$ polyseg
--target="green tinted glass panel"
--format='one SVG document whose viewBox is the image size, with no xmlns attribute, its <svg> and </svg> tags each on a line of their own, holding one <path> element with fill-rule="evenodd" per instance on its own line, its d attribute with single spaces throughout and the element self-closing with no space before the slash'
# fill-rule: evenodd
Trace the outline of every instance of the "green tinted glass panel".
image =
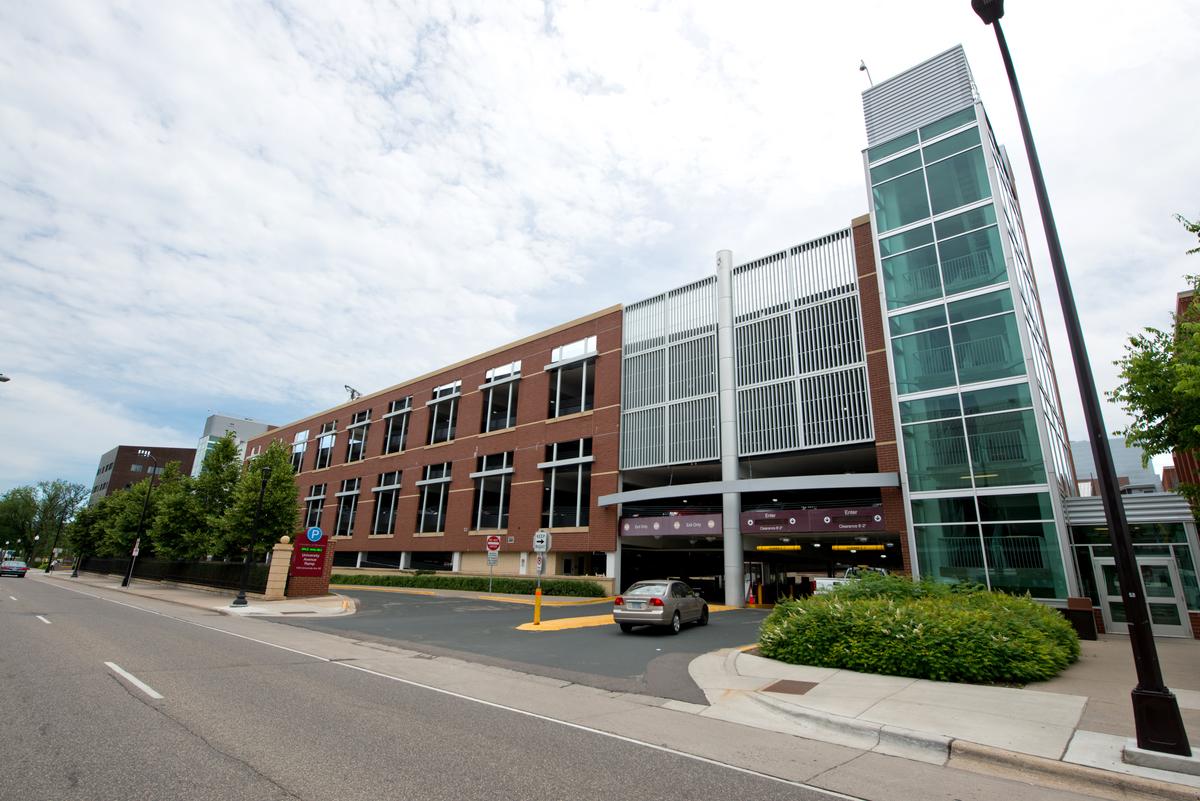
<svg viewBox="0 0 1200 801">
<path fill-rule="evenodd" d="M 982 149 L 978 147 L 928 166 L 925 171 L 929 187 L 930 206 L 935 215 L 989 197 L 990 191 Z"/>
<path fill-rule="evenodd" d="M 954 394 L 910 401 L 900 402 L 900 414 L 902 423 L 918 422 L 959 416 L 960 412 L 958 396 Z"/>
<path fill-rule="evenodd" d="M 990 585 L 993 590 L 1017 594 L 1027 593 L 1036 598 L 1065 598 L 1067 594 L 1065 573 L 1054 525 L 1050 523 L 1022 523 L 1018 524 L 985 524 L 982 528 Z"/>
<path fill-rule="evenodd" d="M 941 499 L 920 499 L 912 501 L 913 519 L 914 524 L 959 523 L 972 523 L 976 521 L 976 510 L 973 498 L 945 498 Z"/>
<path fill-rule="evenodd" d="M 932 244 L 903 254 L 882 260 L 882 267 L 888 309 L 899 308 L 942 296 L 941 278 L 938 269 L 936 250 Z"/>
<path fill-rule="evenodd" d="M 982 584 L 986 581 L 981 540 L 976 526 L 922 526 L 914 529 L 918 563 L 921 575 L 945 583 L 969 582 Z"/>
<path fill-rule="evenodd" d="M 889 317 L 889 328 L 892 335 L 895 336 L 947 325 L 945 307 L 939 305 L 934 307 L 904 314 Z"/>
<path fill-rule="evenodd" d="M 974 121 L 976 117 L 974 107 L 969 107 L 925 126 L 920 129 L 920 135 L 923 140 L 928 140 L 948 131 Z"/>
<path fill-rule="evenodd" d="M 1026 374 L 1014 314 L 1004 315 L 951 326 L 959 383 L 966 384 Z"/>
<path fill-rule="evenodd" d="M 937 236 L 939 240 L 954 236 L 989 225 L 996 223 L 995 206 L 987 205 L 935 222 Z"/>
<path fill-rule="evenodd" d="M 1014 495 L 982 495 L 978 496 L 980 518 L 986 522 L 1022 520 L 1053 520 L 1053 509 L 1049 495 L 1045 493 L 1023 493 Z"/>
<path fill-rule="evenodd" d="M 917 132 L 913 131 L 905 135 L 868 149 L 868 160 L 872 163 L 912 146 L 917 144 L 918 140 Z"/>
<path fill-rule="evenodd" d="M 887 231 L 916 221 L 929 216 L 929 206 L 922 171 L 917 171 L 876 186 L 872 190 L 873 194 L 877 225 L 879 232 Z"/>
<path fill-rule="evenodd" d="M 966 418 L 966 423 L 976 486 L 983 487 L 1046 483 L 1047 479 L 1037 433 L 1033 411 L 1025 411 Z"/>
<path fill-rule="evenodd" d="M 919 153 L 914 152 L 875 167 L 870 170 L 871 184 L 877 184 L 920 167 L 922 162 Z"/>
<path fill-rule="evenodd" d="M 970 473 L 967 460 L 966 442 L 961 421 L 957 420 L 917 424 L 904 427 L 903 434 L 907 468 L 911 491 L 921 491 L 952 489 L 970 487 Z"/>
<path fill-rule="evenodd" d="M 1200 584 L 1197 579 L 1197 574 L 1191 552 L 1189 547 L 1185 545 L 1175 547 L 1174 552 L 1188 610 L 1200 611 Z"/>
<path fill-rule="evenodd" d="M 963 413 L 968 415 L 992 412 L 1013 410 L 1032 406 L 1031 392 L 1027 383 L 1012 385 L 982 390 L 963 392 Z"/>
<path fill-rule="evenodd" d="M 898 234 L 880 239 L 879 244 L 881 257 L 883 258 L 933 242 L 933 226 L 926 225 Z"/>
<path fill-rule="evenodd" d="M 973 233 L 940 242 L 939 247 L 946 290 L 948 295 L 1001 282 L 1007 275 L 997 227 L 991 227 Z"/>
<path fill-rule="evenodd" d="M 1083 594 L 1091 599 L 1094 605 L 1099 606 L 1101 602 L 1096 587 L 1090 550 L 1083 547 L 1072 548 L 1079 579 Z"/>
<path fill-rule="evenodd" d="M 997 291 L 949 303 L 949 316 L 950 322 L 955 323 L 1013 310 L 1012 296 L 1008 289 Z"/>
<path fill-rule="evenodd" d="M 1150 543 L 1186 543 L 1186 535 L 1183 523 L 1142 523 L 1130 525 L 1131 541 L 1137 544 Z"/>
<path fill-rule="evenodd" d="M 972 128 L 954 135 L 923 148 L 924 159 L 927 164 L 966 149 L 980 144 L 978 128 Z"/>
<path fill-rule="evenodd" d="M 948 331 L 942 328 L 894 339 L 892 343 L 898 394 L 905 394 L 953 385 L 955 381 Z"/>
<path fill-rule="evenodd" d="M 1070 530 L 1072 543 L 1085 544 L 1102 544 L 1106 545 L 1110 543 L 1109 533 L 1107 527 L 1099 526 L 1072 526 Z"/>
</svg>

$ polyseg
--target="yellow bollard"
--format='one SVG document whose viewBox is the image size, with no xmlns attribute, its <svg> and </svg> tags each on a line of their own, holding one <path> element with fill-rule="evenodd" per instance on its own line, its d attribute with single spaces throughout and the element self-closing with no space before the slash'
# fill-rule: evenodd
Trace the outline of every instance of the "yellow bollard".
<svg viewBox="0 0 1200 801">
<path fill-rule="evenodd" d="M 762 585 L 760 582 L 757 587 L 757 605 L 761 606 L 763 602 L 763 596 Z"/>
<path fill-rule="evenodd" d="M 541 599 L 542 593 L 539 586 L 535 591 L 534 617 L 533 622 L 534 625 L 540 625 L 541 609 Z"/>
</svg>

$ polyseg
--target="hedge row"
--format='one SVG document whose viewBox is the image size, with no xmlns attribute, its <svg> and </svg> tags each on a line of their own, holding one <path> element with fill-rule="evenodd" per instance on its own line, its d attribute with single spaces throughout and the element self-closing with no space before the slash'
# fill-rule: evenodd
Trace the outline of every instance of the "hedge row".
<svg viewBox="0 0 1200 801">
<path fill-rule="evenodd" d="M 489 591 L 489 579 L 485 577 L 456 575 L 420 574 L 371 575 L 363 574 L 348 575 L 335 573 L 331 577 L 331 584 L 387 586 L 475 591 Z M 541 582 L 543 594 L 548 595 L 586 597 L 604 597 L 608 594 L 599 583 L 588 581 L 569 581 L 549 579 Z M 535 580 L 521 578 L 495 577 L 492 581 L 491 591 L 498 593 L 533 595 L 537 585 Z"/>
<path fill-rule="evenodd" d="M 760 635 L 761 654 L 789 663 L 944 681 L 980 683 L 1023 683 L 1051 679 L 1078 658 L 1080 651 L 1077 636 L 1068 621 L 1055 610 L 1033 600 L 974 588 L 955 591 L 937 584 L 918 584 L 899 578 L 884 581 L 851 582 L 831 593 L 805 600 L 779 603 L 763 624 Z"/>
</svg>

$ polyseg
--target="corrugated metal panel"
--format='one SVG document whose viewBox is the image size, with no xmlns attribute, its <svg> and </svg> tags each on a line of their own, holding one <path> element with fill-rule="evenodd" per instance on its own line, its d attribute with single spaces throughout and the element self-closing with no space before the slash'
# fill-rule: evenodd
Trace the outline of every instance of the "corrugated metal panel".
<svg viewBox="0 0 1200 801">
<path fill-rule="evenodd" d="M 963 48 L 959 45 L 863 92 L 863 107 L 869 148 L 974 104 L 977 94 Z"/>
<path fill-rule="evenodd" d="M 1192 522 L 1193 518 L 1189 505 L 1183 496 L 1173 493 L 1156 493 L 1121 496 L 1128 523 L 1175 522 Z M 1069 497 L 1064 500 L 1064 507 L 1068 525 L 1103 525 L 1107 522 L 1103 509 L 1103 502 L 1099 496 L 1093 497 Z"/>
</svg>

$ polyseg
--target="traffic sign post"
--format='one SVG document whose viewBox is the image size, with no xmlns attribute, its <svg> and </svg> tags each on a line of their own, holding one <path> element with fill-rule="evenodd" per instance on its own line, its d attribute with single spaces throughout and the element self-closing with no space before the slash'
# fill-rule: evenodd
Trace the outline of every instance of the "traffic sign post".
<svg viewBox="0 0 1200 801">
<path fill-rule="evenodd" d="M 541 577 L 545 569 L 546 554 L 550 551 L 552 540 L 550 532 L 544 530 L 540 530 L 535 533 L 533 540 L 533 549 L 537 556 L 536 568 L 537 578 L 537 583 L 535 591 L 534 618 L 533 625 L 540 625 L 541 609 Z"/>
<path fill-rule="evenodd" d="M 492 592 L 493 582 L 493 570 L 495 565 L 498 561 L 501 544 L 501 539 L 499 535 L 489 535 L 486 539 L 485 543 L 487 551 L 487 561 L 489 568 L 489 593 Z"/>
</svg>

